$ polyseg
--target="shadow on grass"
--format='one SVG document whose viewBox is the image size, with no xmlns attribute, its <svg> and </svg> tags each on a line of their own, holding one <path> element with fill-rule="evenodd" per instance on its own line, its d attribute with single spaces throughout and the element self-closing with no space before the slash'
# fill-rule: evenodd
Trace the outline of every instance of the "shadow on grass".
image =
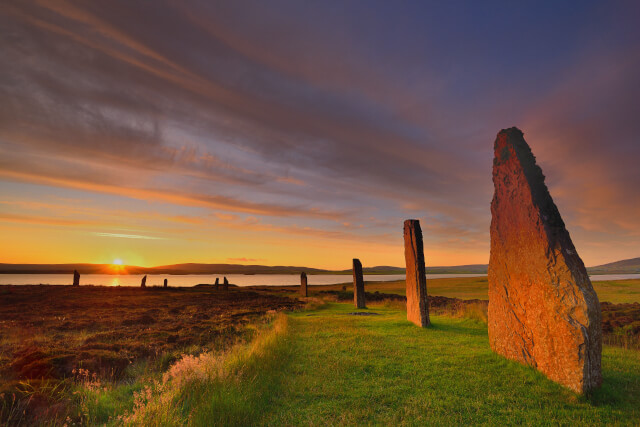
<svg viewBox="0 0 640 427">
<path fill-rule="evenodd" d="M 637 409 L 640 404 L 640 371 L 632 372 L 622 372 L 604 368 L 603 373 L 603 382 L 601 387 L 593 391 L 584 397 L 586 401 L 595 406 L 600 406 L 607 407 L 618 410 L 629 409 Z"/>
<path fill-rule="evenodd" d="M 486 337 L 488 333 L 485 325 L 475 321 L 466 319 L 458 321 L 454 323 L 449 322 L 443 323 L 436 319 L 432 321 L 427 330 L 430 330 L 460 335 L 477 336 Z"/>
</svg>

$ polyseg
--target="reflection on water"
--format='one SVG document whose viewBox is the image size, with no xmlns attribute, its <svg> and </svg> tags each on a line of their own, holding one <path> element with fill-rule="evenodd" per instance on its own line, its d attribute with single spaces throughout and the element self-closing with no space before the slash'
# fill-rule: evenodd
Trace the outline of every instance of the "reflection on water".
<svg viewBox="0 0 640 427">
<path fill-rule="evenodd" d="M 295 286 L 300 284 L 300 277 L 296 274 L 267 274 L 245 275 L 240 274 L 218 275 L 155 275 L 148 275 L 147 286 L 162 286 L 165 278 L 169 281 L 170 286 L 185 287 L 194 286 L 200 284 L 214 284 L 217 277 L 222 284 L 223 277 L 227 277 L 230 283 L 239 286 Z M 24 285 L 29 284 L 72 285 L 73 278 L 71 274 L 0 274 L 0 284 Z M 81 274 L 80 285 L 123 286 L 140 286 L 143 275 L 127 275 Z M 353 280 L 351 275 L 328 275 L 308 275 L 308 284 L 313 285 L 323 285 L 349 283 Z M 640 279 L 640 274 L 630 274 L 628 275 L 601 275 L 591 276 L 591 281 L 634 279 Z M 404 280 L 404 274 L 384 275 L 370 275 L 364 274 L 364 279 L 369 282 L 380 281 Z M 428 274 L 426 279 L 465 277 L 486 277 L 486 275 L 476 274 Z"/>
</svg>

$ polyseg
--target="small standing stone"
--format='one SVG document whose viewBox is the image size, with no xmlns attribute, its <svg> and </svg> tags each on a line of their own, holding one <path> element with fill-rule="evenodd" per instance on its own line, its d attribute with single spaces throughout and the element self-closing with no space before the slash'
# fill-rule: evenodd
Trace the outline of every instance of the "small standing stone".
<svg viewBox="0 0 640 427">
<path fill-rule="evenodd" d="M 404 222 L 405 262 L 406 260 L 406 286 L 407 308 L 407 319 L 417 325 L 423 327 L 430 325 L 427 294 L 425 262 L 424 258 L 422 233 L 419 220 L 409 219 Z"/>
<path fill-rule="evenodd" d="M 144 288 L 146 288 L 146 284 L 147 276 L 146 274 L 142 279 L 141 283 L 141 287 Z"/>
<path fill-rule="evenodd" d="M 220 278 L 216 277 L 215 284 L 215 290 L 218 290 L 219 288 L 219 279 Z"/>
<path fill-rule="evenodd" d="M 226 291 L 228 291 L 229 287 L 229 283 L 226 277 L 227 276 L 224 276 L 223 281 L 223 285 L 224 285 L 223 289 Z"/>
<path fill-rule="evenodd" d="M 76 270 L 74 270 L 73 275 L 73 286 L 79 286 L 80 276 L 79 272 Z"/>
<path fill-rule="evenodd" d="M 308 297 L 307 280 L 307 276 L 305 272 L 302 272 L 300 276 L 301 285 L 300 286 L 300 292 L 301 296 L 306 297 Z"/>
<path fill-rule="evenodd" d="M 166 277 L 164 280 L 164 285 L 163 285 L 166 289 L 168 285 L 168 280 Z"/>
<path fill-rule="evenodd" d="M 364 286 L 362 265 L 359 259 L 353 259 L 353 278 L 354 300 L 354 304 L 356 308 L 362 309 L 366 308 L 365 299 L 365 293 Z"/>
</svg>

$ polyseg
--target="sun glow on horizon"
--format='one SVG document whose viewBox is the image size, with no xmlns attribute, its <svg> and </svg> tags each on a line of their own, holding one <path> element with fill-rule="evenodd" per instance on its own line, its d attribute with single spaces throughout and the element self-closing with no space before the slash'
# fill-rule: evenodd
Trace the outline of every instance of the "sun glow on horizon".
<svg viewBox="0 0 640 427">
<path fill-rule="evenodd" d="M 118 274 L 118 275 L 127 273 L 124 265 L 122 259 L 118 258 L 115 258 L 110 266 L 111 274 Z"/>
</svg>

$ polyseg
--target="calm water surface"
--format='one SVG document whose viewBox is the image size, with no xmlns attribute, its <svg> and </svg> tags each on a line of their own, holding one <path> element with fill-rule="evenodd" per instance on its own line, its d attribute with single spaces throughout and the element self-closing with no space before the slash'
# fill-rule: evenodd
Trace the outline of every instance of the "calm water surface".
<svg viewBox="0 0 640 427">
<path fill-rule="evenodd" d="M 226 276 L 231 283 L 240 286 L 283 286 L 300 285 L 299 275 L 283 274 L 266 275 L 262 274 L 252 275 L 230 274 Z M 68 285 L 72 283 L 72 275 L 66 274 L 0 274 L 0 285 L 5 284 L 23 285 L 31 284 Z M 163 281 L 166 277 L 170 286 L 188 287 L 204 283 L 213 284 L 218 276 L 222 283 L 223 275 L 148 275 L 147 286 L 162 286 Z M 81 276 L 81 285 L 126 286 L 139 286 L 143 275 L 115 275 L 87 274 Z M 353 278 L 349 275 L 308 275 L 308 284 L 313 285 L 326 285 L 351 282 Z M 640 274 L 629 274 L 627 275 L 601 275 L 591 276 L 592 281 L 634 279 L 640 279 Z M 364 275 L 365 281 L 384 281 L 401 280 L 405 278 L 404 274 L 396 274 L 394 275 Z M 428 274 L 427 279 L 465 277 L 482 277 L 487 275 L 477 274 Z"/>
</svg>

